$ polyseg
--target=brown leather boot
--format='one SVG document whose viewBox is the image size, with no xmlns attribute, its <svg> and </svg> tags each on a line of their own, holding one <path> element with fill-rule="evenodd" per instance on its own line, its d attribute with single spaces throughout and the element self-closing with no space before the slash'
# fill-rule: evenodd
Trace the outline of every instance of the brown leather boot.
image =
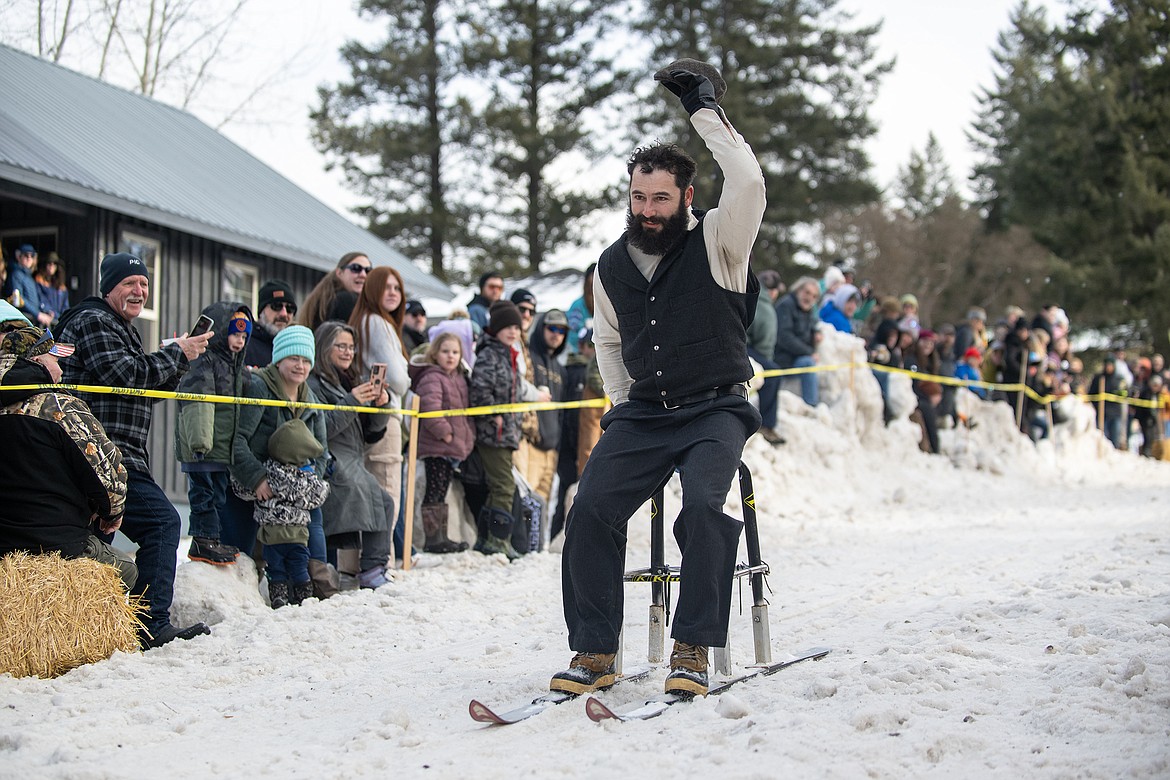
<svg viewBox="0 0 1170 780">
<path fill-rule="evenodd" d="M 318 599 L 323 600 L 339 593 L 339 582 L 337 572 L 327 564 L 311 558 L 308 563 L 309 574 L 312 584 L 312 592 Z"/>
<path fill-rule="evenodd" d="M 708 647 L 689 644 L 675 640 L 670 662 L 671 670 L 665 681 L 665 692 L 687 696 L 700 695 L 705 696 L 708 691 Z"/>
<path fill-rule="evenodd" d="M 462 552 L 468 549 L 468 545 L 464 542 L 457 543 L 450 540 L 447 535 L 448 507 L 446 503 L 422 504 L 421 510 L 423 525 L 426 537 L 424 551 L 430 553 L 444 554 Z"/>
<path fill-rule="evenodd" d="M 360 572 L 360 549 L 338 549 L 336 555 L 340 590 L 355 590 L 359 588 L 358 576 Z"/>
</svg>

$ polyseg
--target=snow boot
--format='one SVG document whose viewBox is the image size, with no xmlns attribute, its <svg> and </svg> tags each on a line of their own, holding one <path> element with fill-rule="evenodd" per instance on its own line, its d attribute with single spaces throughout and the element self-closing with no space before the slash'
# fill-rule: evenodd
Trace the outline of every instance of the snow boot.
<svg viewBox="0 0 1170 780">
<path fill-rule="evenodd" d="M 387 576 L 387 572 L 385 566 L 376 566 L 363 571 L 358 576 L 358 580 L 361 588 L 366 589 L 375 590 L 385 585 L 391 584 L 392 580 Z"/>
<path fill-rule="evenodd" d="M 268 587 L 271 609 L 277 609 L 289 605 L 290 601 L 290 585 L 286 582 L 269 582 Z"/>
<path fill-rule="evenodd" d="M 340 588 L 338 573 L 331 565 L 311 558 L 308 563 L 308 567 L 313 589 L 313 595 L 321 601 L 337 594 Z"/>
<path fill-rule="evenodd" d="M 774 446 L 778 446 L 786 444 L 786 439 L 773 428 L 762 428 L 758 431 L 763 439 Z"/>
<path fill-rule="evenodd" d="M 440 554 L 446 554 L 462 552 L 468 549 L 468 545 L 464 542 L 457 543 L 449 539 L 447 535 L 448 515 L 448 505 L 444 503 L 422 504 L 421 509 L 423 525 L 426 536 L 424 552 Z"/>
<path fill-rule="evenodd" d="M 290 604 L 299 606 L 304 600 L 313 597 L 313 582 L 309 580 L 307 581 L 294 583 L 291 588 L 289 599 Z"/>
<path fill-rule="evenodd" d="M 215 565 L 230 565 L 236 563 L 239 550 L 232 546 L 221 543 L 218 539 L 207 537 L 193 537 L 188 554 L 188 559 Z"/>
<path fill-rule="evenodd" d="M 145 629 L 139 629 L 139 643 L 142 650 L 147 650 L 160 647 L 176 639 L 189 640 L 197 636 L 211 634 L 210 628 L 205 624 L 200 622 L 184 628 L 179 628 L 170 623 L 150 633 Z"/>
<path fill-rule="evenodd" d="M 708 647 L 688 644 L 675 640 L 670 662 L 671 670 L 665 681 L 665 693 L 687 696 L 706 695 L 708 691 Z"/>
<path fill-rule="evenodd" d="M 570 662 L 569 668 L 554 675 L 550 682 L 550 690 L 579 694 L 587 693 L 611 686 L 616 682 L 615 658 L 617 654 L 577 653 Z"/>
<path fill-rule="evenodd" d="M 514 561 L 522 556 L 515 550 L 511 542 L 513 519 L 510 513 L 498 508 L 484 507 L 481 513 L 488 513 L 488 533 L 482 541 L 479 551 L 485 555 L 500 554 L 506 555 L 509 561 Z"/>
<path fill-rule="evenodd" d="M 338 549 L 336 553 L 339 587 L 340 591 L 357 590 L 360 586 L 358 576 L 360 569 L 360 549 Z"/>
</svg>

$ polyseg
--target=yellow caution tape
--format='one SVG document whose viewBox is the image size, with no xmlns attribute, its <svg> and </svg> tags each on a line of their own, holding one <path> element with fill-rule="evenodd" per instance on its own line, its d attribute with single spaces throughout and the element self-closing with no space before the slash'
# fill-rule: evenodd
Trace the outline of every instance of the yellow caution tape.
<svg viewBox="0 0 1170 780">
<path fill-rule="evenodd" d="M 221 403 L 258 406 L 299 408 L 401 416 L 417 416 L 421 419 L 463 416 L 479 416 L 579 408 L 603 408 L 610 403 L 607 398 L 556 402 L 531 402 L 417 412 L 411 409 L 310 403 L 169 391 L 68 384 L 5 385 L 4 390 L 64 390 L 100 394 L 112 394 L 194 402 Z M 958 378 L 927 374 L 906 369 L 871 363 L 841 363 L 797 368 L 764 370 L 755 375 L 763 377 L 781 377 L 857 368 L 865 368 L 958 387 L 977 387 L 1008 392 L 1023 392 L 1030 398 L 1045 406 L 1065 397 L 1052 395 L 1041 396 L 1027 385 L 964 380 Z M 1154 409 L 1160 408 L 1160 402 L 1103 393 L 1077 396 L 1086 402 L 1104 401 Z"/>
</svg>

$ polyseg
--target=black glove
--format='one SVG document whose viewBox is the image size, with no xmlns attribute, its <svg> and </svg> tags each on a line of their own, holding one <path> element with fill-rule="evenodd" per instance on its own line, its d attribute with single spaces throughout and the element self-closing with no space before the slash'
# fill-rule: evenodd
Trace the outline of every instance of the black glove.
<svg viewBox="0 0 1170 780">
<path fill-rule="evenodd" d="M 718 105 L 716 101 L 714 84 L 707 77 L 682 70 L 671 70 L 670 79 L 660 81 L 664 86 L 679 98 L 685 110 L 691 115 L 702 108 L 716 109 Z"/>
</svg>

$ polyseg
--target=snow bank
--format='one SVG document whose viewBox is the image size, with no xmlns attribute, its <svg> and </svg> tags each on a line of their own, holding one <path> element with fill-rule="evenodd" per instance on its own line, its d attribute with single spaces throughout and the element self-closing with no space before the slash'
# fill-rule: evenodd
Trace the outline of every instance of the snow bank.
<svg viewBox="0 0 1170 780">
<path fill-rule="evenodd" d="M 53 681 L 0 679 L 0 777 L 87 777 L 156 773 L 185 776 L 604 777 L 706 772 L 745 777 L 1166 777 L 1170 770 L 1170 540 L 1162 509 L 1170 468 L 1104 447 L 1083 410 L 1049 442 L 1034 445 L 1017 432 L 1008 406 L 966 399 L 975 428 L 941 431 L 943 456 L 920 453 L 917 427 L 902 421 L 884 427 L 876 381 L 863 369 L 820 375 L 823 405 L 811 410 L 793 393 L 782 393 L 782 448 L 752 437 L 743 455 L 753 472 L 763 552 L 770 565 L 772 655 L 819 645 L 834 647 L 829 657 L 669 712 L 647 723 L 593 725 L 574 701 L 514 727 L 482 727 L 466 716 L 470 697 L 507 705 L 537 696 L 569 658 L 560 610 L 559 555 L 533 554 L 512 565 L 469 552 L 398 577 L 393 585 L 273 612 L 263 605 L 249 561 L 227 569 L 189 563 L 179 567 L 175 616 L 214 622 L 213 635 L 84 667 Z M 646 648 L 648 587 L 626 587 L 626 659 L 633 664 Z M 632 568 L 648 560 L 648 513 L 644 508 L 630 522 L 628 561 Z M 821 349 L 824 366 L 861 358 L 859 341 L 831 333 Z M 662 672 L 601 696 L 614 706 L 661 691 Z M 738 668 L 752 661 L 749 617 L 732 614 L 732 656 Z M 913 406 L 908 379 L 891 377 L 895 402 Z M 679 506 L 676 483 L 667 495 L 667 514 Z M 738 515 L 738 493 L 732 488 L 726 510 Z"/>
</svg>

